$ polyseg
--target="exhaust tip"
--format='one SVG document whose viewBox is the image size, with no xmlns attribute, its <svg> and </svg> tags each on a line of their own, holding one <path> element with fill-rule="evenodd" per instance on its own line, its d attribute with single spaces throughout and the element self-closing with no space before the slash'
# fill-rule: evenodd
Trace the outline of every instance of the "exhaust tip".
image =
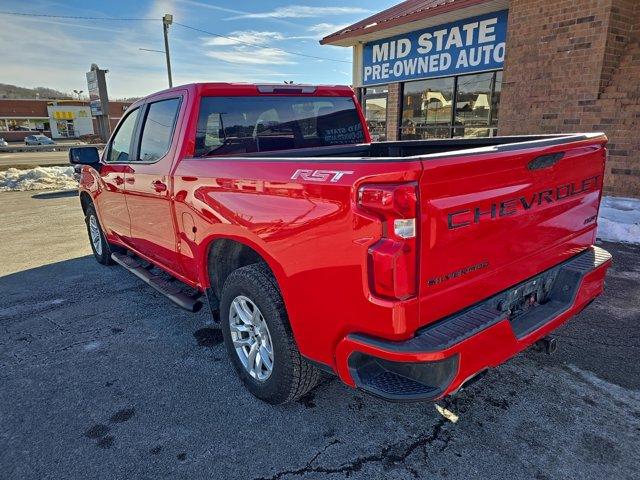
<svg viewBox="0 0 640 480">
<path fill-rule="evenodd" d="M 198 312 L 202 309 L 203 305 L 203 303 L 199 300 L 195 302 L 192 307 L 192 312 L 194 313 Z"/>
</svg>

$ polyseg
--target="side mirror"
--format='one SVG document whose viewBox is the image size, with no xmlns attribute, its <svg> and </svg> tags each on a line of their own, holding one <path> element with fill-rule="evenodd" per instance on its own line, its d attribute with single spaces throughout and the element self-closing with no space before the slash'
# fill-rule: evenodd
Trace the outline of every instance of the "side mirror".
<svg viewBox="0 0 640 480">
<path fill-rule="evenodd" d="M 100 162 L 100 156 L 97 147 L 93 146 L 84 146 L 82 147 L 73 147 L 69 149 L 69 163 L 76 165 L 89 165 L 97 168 Z"/>
</svg>

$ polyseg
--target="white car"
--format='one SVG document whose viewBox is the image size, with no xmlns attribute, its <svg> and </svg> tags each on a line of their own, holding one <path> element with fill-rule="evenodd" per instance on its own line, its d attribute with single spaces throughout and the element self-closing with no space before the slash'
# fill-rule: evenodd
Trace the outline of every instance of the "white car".
<svg viewBox="0 0 640 480">
<path fill-rule="evenodd" d="M 5 147 L 9 146 L 8 142 L 3 138 L 0 138 L 0 147 Z"/>
</svg>

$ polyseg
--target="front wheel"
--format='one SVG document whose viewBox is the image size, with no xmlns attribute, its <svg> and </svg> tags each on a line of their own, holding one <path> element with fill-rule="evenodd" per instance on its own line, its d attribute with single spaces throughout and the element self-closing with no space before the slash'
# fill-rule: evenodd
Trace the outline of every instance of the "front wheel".
<svg viewBox="0 0 640 480">
<path fill-rule="evenodd" d="M 112 250 L 110 244 L 107 242 L 98 219 L 94 205 L 89 205 L 86 210 L 85 215 L 85 220 L 91 246 L 95 259 L 100 263 L 104 265 L 109 265 L 113 263 L 111 257 Z"/>
<path fill-rule="evenodd" d="M 265 264 L 253 264 L 238 269 L 231 273 L 224 283 L 220 306 L 221 326 L 225 345 L 232 364 L 247 389 L 256 397 L 270 404 L 283 404 L 299 398 L 316 386 L 320 378 L 320 371 L 301 356 L 295 343 L 282 298 L 273 275 Z"/>
</svg>

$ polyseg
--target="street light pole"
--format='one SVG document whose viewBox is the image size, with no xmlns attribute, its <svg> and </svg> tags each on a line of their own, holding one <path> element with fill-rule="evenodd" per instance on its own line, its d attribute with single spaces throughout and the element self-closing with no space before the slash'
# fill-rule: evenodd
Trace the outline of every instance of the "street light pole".
<svg viewBox="0 0 640 480">
<path fill-rule="evenodd" d="M 163 28 L 165 48 L 165 52 L 166 58 L 169 87 L 172 88 L 172 78 L 170 58 L 168 38 L 168 30 L 173 21 L 173 16 L 170 14 L 165 14 L 163 17 Z"/>
</svg>

